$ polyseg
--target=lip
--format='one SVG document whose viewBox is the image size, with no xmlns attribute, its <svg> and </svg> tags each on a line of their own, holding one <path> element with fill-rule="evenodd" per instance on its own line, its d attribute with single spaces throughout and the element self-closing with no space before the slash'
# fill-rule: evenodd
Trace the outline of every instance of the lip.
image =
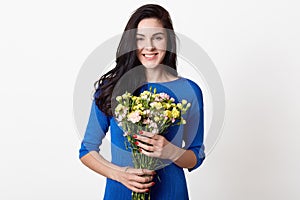
<svg viewBox="0 0 300 200">
<path fill-rule="evenodd" d="M 145 59 L 151 61 L 149 60 L 154 60 L 158 57 L 158 53 L 142 53 L 142 54 Z"/>
</svg>

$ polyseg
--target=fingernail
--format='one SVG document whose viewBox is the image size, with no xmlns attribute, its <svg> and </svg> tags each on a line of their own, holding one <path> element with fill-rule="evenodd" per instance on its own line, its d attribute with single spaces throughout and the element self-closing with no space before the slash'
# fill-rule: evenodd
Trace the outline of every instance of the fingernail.
<svg viewBox="0 0 300 200">
<path fill-rule="evenodd" d="M 155 182 L 152 182 L 152 186 L 156 185 L 155 184 Z"/>
<path fill-rule="evenodd" d="M 143 134 L 143 131 L 139 131 L 140 134 Z"/>
<path fill-rule="evenodd" d="M 146 192 L 149 192 L 149 189 L 146 189 Z"/>
<path fill-rule="evenodd" d="M 136 141 L 134 144 L 137 145 L 140 143 Z"/>
<path fill-rule="evenodd" d="M 142 150 L 143 149 L 139 148 L 139 152 L 142 152 Z"/>
<path fill-rule="evenodd" d="M 137 134 L 136 136 L 134 133 L 133 138 L 137 138 Z"/>
</svg>

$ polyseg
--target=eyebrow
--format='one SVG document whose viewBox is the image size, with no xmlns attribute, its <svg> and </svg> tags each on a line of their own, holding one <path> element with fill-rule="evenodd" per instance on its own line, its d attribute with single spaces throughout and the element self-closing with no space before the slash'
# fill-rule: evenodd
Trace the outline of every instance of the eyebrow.
<svg viewBox="0 0 300 200">
<path fill-rule="evenodd" d="M 159 32 L 154 34 L 151 36 L 155 36 L 160 34 L 164 35 L 164 33 L 163 32 Z M 137 34 L 137 35 L 145 37 L 144 36 L 146 35 L 138 33 Z"/>
</svg>

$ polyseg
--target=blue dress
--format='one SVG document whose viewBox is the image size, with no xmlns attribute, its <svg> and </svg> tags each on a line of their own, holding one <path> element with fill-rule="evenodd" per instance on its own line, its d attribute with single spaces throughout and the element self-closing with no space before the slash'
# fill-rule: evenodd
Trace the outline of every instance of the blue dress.
<svg viewBox="0 0 300 200">
<path fill-rule="evenodd" d="M 187 171 L 192 171 L 199 167 L 205 158 L 203 139 L 204 126 L 203 113 L 203 101 L 202 92 L 199 86 L 194 82 L 186 78 L 180 78 L 171 82 L 153 83 L 147 83 L 142 87 L 141 92 L 152 87 L 152 92 L 155 87 L 158 93 L 163 92 L 168 94 L 175 99 L 175 102 L 180 102 L 184 99 L 191 103 L 191 107 L 183 117 L 186 121 L 186 125 L 173 126 L 169 127 L 164 137 L 169 141 L 176 145 L 185 149 L 191 150 L 195 153 L 197 160 L 197 164 L 192 168 Z M 110 126 L 111 142 L 111 162 L 119 166 L 133 166 L 130 150 L 125 148 L 123 132 L 117 123 L 113 116 L 107 116 L 99 110 L 94 101 L 93 101 L 89 119 L 84 137 L 79 152 L 79 157 L 82 157 L 91 151 L 100 151 L 100 146 Z M 184 172 L 182 168 L 171 162 L 163 168 L 156 171 L 157 175 L 154 179 L 155 185 L 151 187 L 151 199 L 158 200 L 189 200 L 188 191 Z M 107 178 L 105 191 L 104 200 L 131 200 L 131 191 L 120 183 L 111 179 Z M 160 181 L 156 179 L 159 176 Z"/>
</svg>

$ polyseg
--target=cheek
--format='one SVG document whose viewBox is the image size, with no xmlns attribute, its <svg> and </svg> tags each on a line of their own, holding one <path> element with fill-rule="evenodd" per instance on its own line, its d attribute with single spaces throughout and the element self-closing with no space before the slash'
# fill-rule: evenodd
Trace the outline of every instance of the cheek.
<svg viewBox="0 0 300 200">
<path fill-rule="evenodd" d="M 162 51 L 164 50 L 160 51 L 161 57 L 160 56 L 160 60 L 161 62 L 164 58 L 166 54 L 166 51 Z"/>
<path fill-rule="evenodd" d="M 140 52 L 143 47 L 145 45 L 141 42 L 137 42 L 137 46 L 138 52 L 139 50 Z"/>
<path fill-rule="evenodd" d="M 155 46 L 157 50 L 165 51 L 167 49 L 167 45 L 165 41 L 159 41 L 161 42 L 156 42 Z"/>
<path fill-rule="evenodd" d="M 139 60 L 143 59 L 142 58 L 141 50 L 137 49 L 136 51 L 136 55 Z"/>
</svg>

